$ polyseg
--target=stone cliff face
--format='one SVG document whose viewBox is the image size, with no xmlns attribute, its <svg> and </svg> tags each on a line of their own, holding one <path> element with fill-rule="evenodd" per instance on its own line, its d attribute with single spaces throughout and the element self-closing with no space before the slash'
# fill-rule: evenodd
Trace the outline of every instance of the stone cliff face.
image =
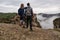
<svg viewBox="0 0 60 40">
<path fill-rule="evenodd" d="M 14 24 L 18 24 L 19 26 L 20 21 L 20 17 L 21 16 L 18 15 L 14 16 L 14 17 L 10 19 L 6 19 L 4 18 L 0 19 L 0 22 L 3 23 L 7 23 Z M 38 21 L 37 20 L 36 14 L 34 14 L 32 25 L 35 27 L 40 27 L 41 29 L 41 27 Z"/>
<path fill-rule="evenodd" d="M 37 20 L 36 14 L 34 14 L 32 25 L 35 27 L 40 27 L 41 29 L 41 27 L 38 21 Z M 11 22 L 14 22 L 15 24 L 19 24 L 20 18 L 18 15 L 16 16 L 12 19 L 11 18 Z"/>
<path fill-rule="evenodd" d="M 60 18 L 56 18 L 53 22 L 54 26 L 54 28 L 60 28 Z"/>
<path fill-rule="evenodd" d="M 10 19 L 2 18 L 0 18 L 0 23 L 7 23 L 14 24 L 18 24 L 19 26 L 20 20 L 20 16 L 18 15 L 15 16 Z M 41 28 L 40 24 L 39 23 L 37 20 L 36 14 L 34 14 L 33 20 L 32 25 L 33 23 L 33 27 L 40 27 Z M 58 18 L 53 21 L 54 27 L 55 28 L 57 28 L 57 26 L 59 26 L 58 29 L 59 27 L 60 29 L 60 18 Z M 56 15 L 56 14 L 55 13 L 55 15 Z"/>
</svg>

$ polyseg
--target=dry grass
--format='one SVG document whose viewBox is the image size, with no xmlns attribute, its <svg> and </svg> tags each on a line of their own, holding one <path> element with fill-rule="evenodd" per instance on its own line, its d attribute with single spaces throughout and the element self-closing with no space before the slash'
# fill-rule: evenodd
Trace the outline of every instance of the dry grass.
<svg viewBox="0 0 60 40">
<path fill-rule="evenodd" d="M 33 27 L 33 31 L 29 31 L 29 27 L 28 29 L 24 28 L 23 28 L 20 26 L 16 24 L 10 24 L 0 23 L 0 40 L 60 40 L 60 37 L 58 37 L 59 35 L 54 33 L 52 30 L 48 30 L 42 29 L 35 27 Z"/>
</svg>

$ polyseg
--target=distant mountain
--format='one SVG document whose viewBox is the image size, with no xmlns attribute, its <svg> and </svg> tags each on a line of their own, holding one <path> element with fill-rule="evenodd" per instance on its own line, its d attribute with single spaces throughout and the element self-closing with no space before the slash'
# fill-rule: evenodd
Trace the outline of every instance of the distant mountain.
<svg viewBox="0 0 60 40">
<path fill-rule="evenodd" d="M 60 16 L 60 13 L 52 14 L 50 14 L 40 13 L 37 15 L 42 15 L 44 17 L 49 17 L 47 18 L 54 16 Z"/>
</svg>

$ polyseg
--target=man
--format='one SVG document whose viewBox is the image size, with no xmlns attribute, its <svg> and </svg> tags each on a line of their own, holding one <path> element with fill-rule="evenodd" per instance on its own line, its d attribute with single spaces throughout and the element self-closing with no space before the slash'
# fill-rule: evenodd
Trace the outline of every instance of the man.
<svg viewBox="0 0 60 40">
<path fill-rule="evenodd" d="M 27 28 L 26 26 L 27 29 L 29 24 L 30 24 L 30 29 L 32 32 L 32 21 L 33 15 L 33 11 L 30 5 L 30 3 L 27 3 L 27 7 L 25 7 L 25 15 L 27 20 L 26 21 L 27 25 L 26 23 Z"/>
</svg>

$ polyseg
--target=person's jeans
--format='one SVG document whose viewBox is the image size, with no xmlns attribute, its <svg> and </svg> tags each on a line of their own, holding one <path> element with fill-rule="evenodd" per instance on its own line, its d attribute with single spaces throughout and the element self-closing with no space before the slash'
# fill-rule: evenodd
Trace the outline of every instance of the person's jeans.
<svg viewBox="0 0 60 40">
<path fill-rule="evenodd" d="M 32 30 L 32 17 L 28 16 L 27 17 L 27 22 L 26 20 L 27 25 L 27 29 L 30 24 L 30 30 Z"/>
</svg>

